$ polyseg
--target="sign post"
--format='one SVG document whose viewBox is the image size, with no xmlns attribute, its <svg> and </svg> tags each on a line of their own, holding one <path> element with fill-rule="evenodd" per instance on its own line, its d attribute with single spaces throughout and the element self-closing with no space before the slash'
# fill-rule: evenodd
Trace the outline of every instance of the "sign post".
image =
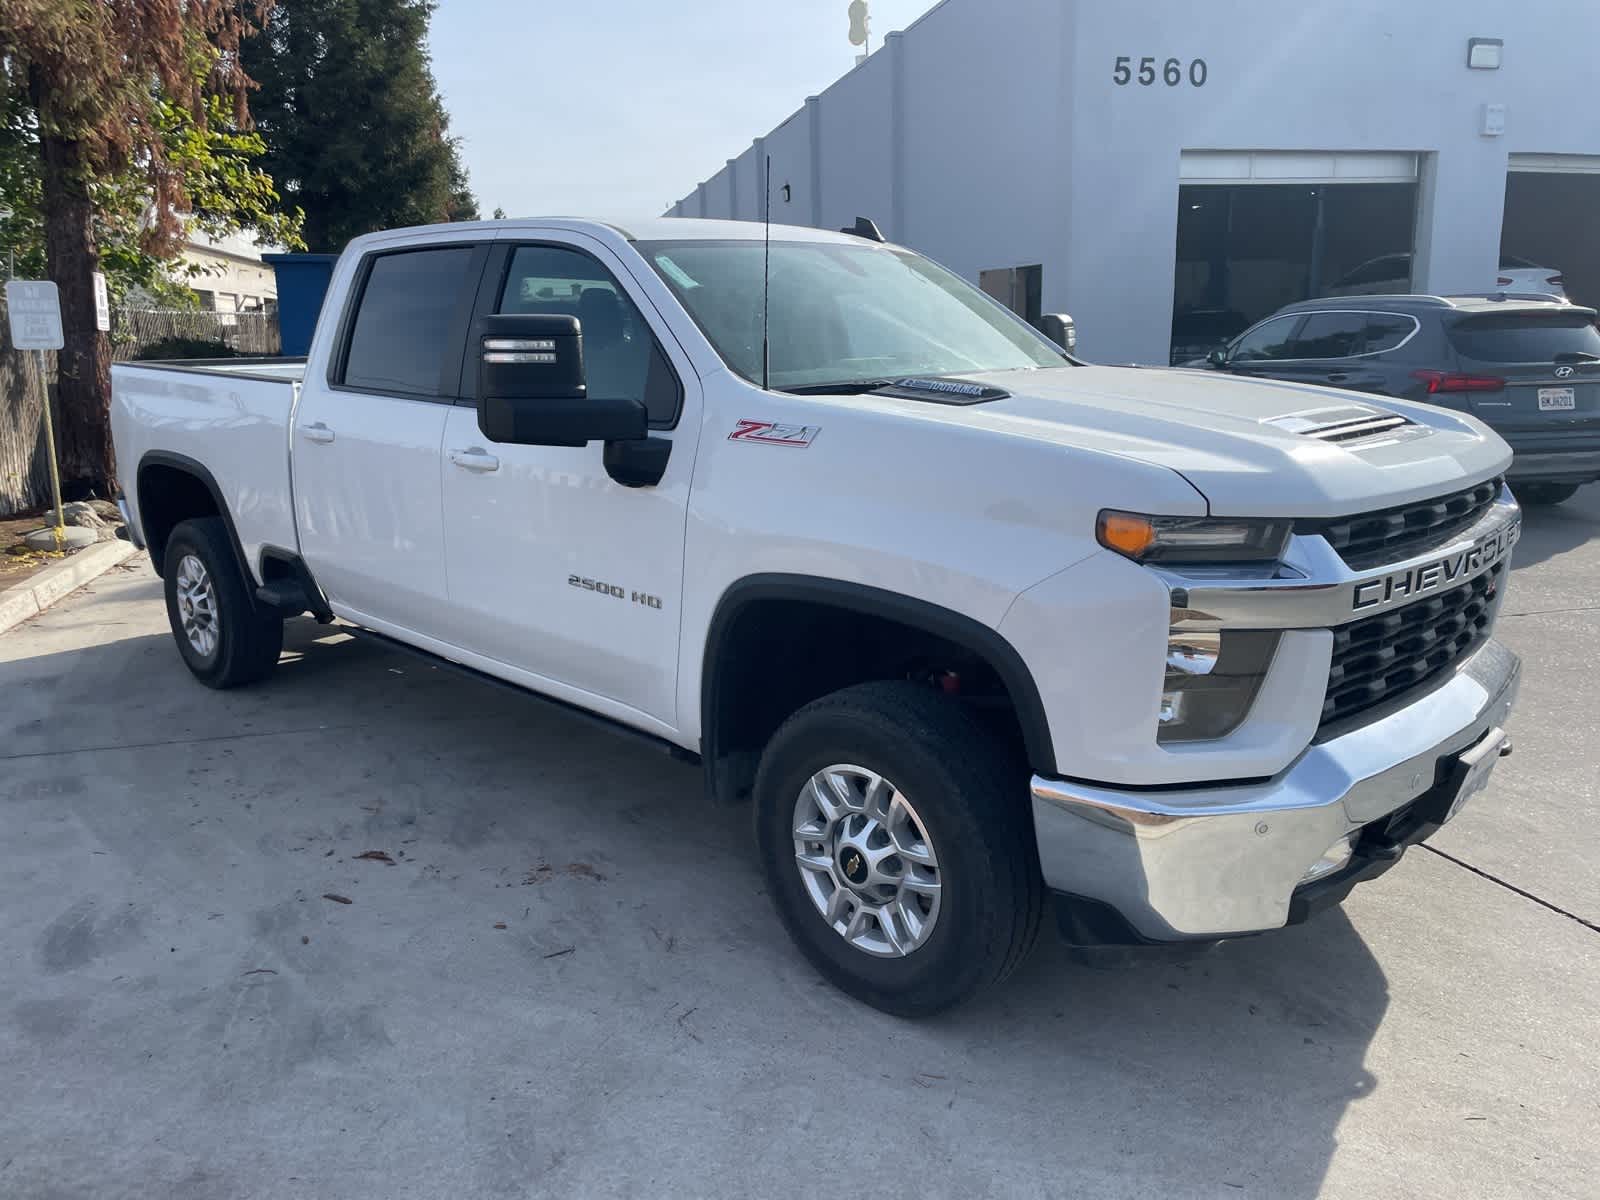
<svg viewBox="0 0 1600 1200">
<path fill-rule="evenodd" d="M 51 486 L 56 520 L 54 532 L 57 551 L 65 549 L 65 527 L 56 446 L 48 385 L 45 351 L 63 349 L 64 342 L 57 285 L 51 281 L 8 280 L 5 287 L 11 338 L 15 349 L 37 351 L 41 384 L 45 390 L 42 407 L 47 443 Z"/>
</svg>

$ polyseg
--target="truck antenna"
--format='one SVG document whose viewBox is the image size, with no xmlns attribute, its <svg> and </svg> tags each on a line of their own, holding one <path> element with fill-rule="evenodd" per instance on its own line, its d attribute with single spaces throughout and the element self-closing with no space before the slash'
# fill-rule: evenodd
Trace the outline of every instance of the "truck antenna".
<svg viewBox="0 0 1600 1200">
<path fill-rule="evenodd" d="M 769 153 L 765 161 L 765 171 L 763 305 L 762 309 L 763 323 L 762 358 L 763 390 L 770 390 L 770 342 L 769 338 L 770 252 L 771 217 L 771 157 Z"/>
</svg>

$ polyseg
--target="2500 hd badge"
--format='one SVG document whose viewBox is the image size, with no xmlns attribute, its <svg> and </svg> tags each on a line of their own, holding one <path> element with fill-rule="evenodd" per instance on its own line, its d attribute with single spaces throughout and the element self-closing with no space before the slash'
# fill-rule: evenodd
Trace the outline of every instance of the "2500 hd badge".
<svg viewBox="0 0 1600 1200">
<path fill-rule="evenodd" d="M 1453 555 L 1422 565 L 1364 581 L 1353 589 L 1353 610 L 1362 611 L 1409 599 L 1454 584 L 1468 581 L 1490 568 L 1508 555 L 1520 535 L 1520 520 L 1491 534 L 1472 546 Z"/>
</svg>

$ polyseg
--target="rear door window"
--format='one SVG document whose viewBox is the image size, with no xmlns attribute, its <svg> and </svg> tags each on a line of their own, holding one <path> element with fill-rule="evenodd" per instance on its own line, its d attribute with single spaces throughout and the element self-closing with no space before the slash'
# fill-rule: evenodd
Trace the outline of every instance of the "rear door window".
<svg viewBox="0 0 1600 1200">
<path fill-rule="evenodd" d="M 1483 362 L 1518 363 L 1600 360 L 1600 334 L 1592 317 L 1579 313 L 1505 313 L 1465 318 L 1449 329 L 1450 341 L 1463 357 Z"/>
<path fill-rule="evenodd" d="M 464 298 L 474 247 L 464 245 L 378 255 L 372 260 L 353 322 L 341 381 L 346 387 L 424 397 L 442 396 L 447 353 L 458 366 L 460 346 L 453 344 L 453 324 Z"/>
<path fill-rule="evenodd" d="M 1354 312 L 1322 312 L 1311 314 L 1290 343 L 1287 358 L 1313 360 L 1345 358 L 1360 353 L 1366 324 L 1366 314 Z"/>
</svg>

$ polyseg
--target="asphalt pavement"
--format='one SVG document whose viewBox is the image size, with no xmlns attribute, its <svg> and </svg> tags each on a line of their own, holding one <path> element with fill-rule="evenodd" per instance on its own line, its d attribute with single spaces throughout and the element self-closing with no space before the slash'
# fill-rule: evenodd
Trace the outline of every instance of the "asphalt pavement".
<svg viewBox="0 0 1600 1200">
<path fill-rule="evenodd" d="M 170 642 L 155 579 L 142 555 L 0 639 L 0 1193 L 9 1200 L 596 1196 L 1107 1197 L 1594 1197 L 1600 1177 L 1600 785 L 1595 748 L 1600 716 L 1600 486 L 1564 506 L 1529 514 L 1499 635 L 1526 659 L 1514 757 L 1436 842 L 1308 926 L 1224 945 L 1203 956 L 1109 971 L 1079 966 L 1049 937 L 1011 984 L 944 1018 L 909 1024 L 860 1006 L 824 985 L 787 942 L 756 874 L 746 811 L 709 809 L 696 771 L 541 704 L 305 621 L 291 625 L 286 660 L 266 687 L 219 695 L 191 681 Z"/>
</svg>

